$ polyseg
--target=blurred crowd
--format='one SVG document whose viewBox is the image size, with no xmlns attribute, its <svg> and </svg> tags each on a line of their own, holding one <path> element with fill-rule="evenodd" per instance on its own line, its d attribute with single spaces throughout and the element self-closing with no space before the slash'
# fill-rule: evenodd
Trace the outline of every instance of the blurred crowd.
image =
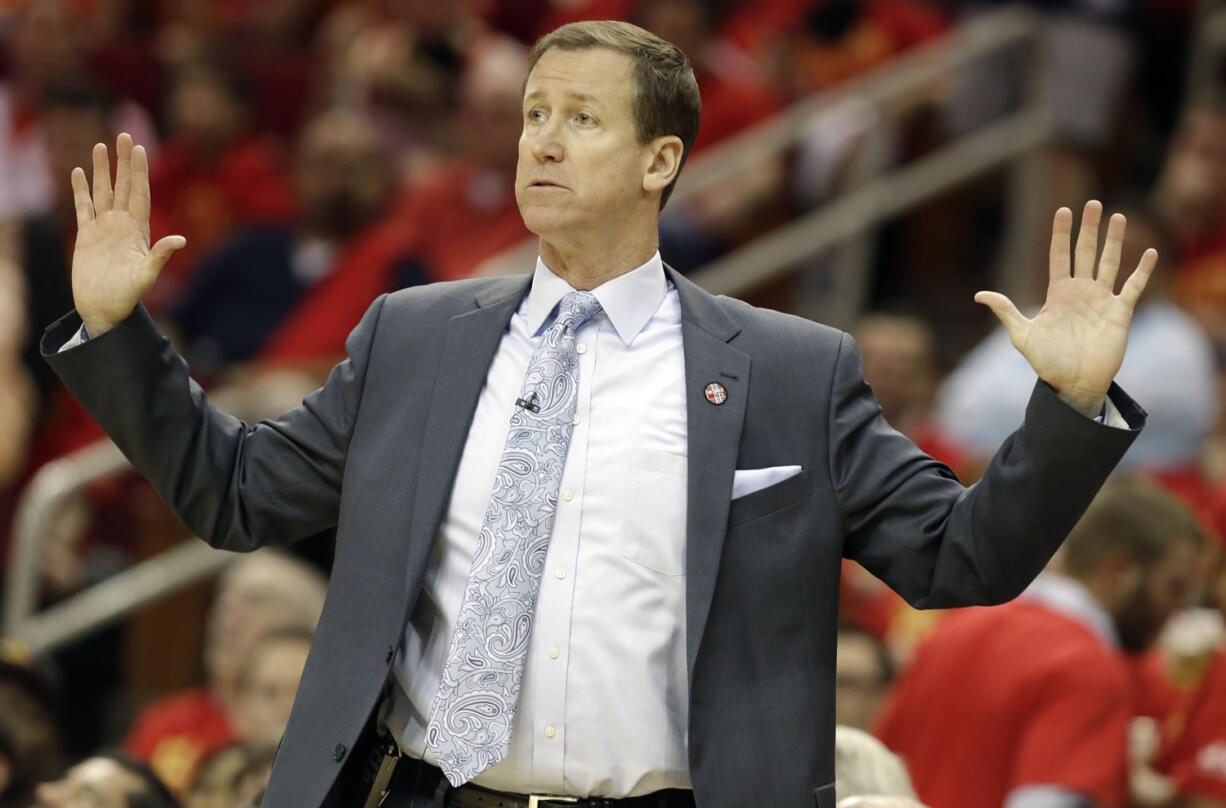
<svg viewBox="0 0 1226 808">
<path fill-rule="evenodd" d="M 206 388 L 225 388 L 236 413 L 255 419 L 293 407 L 343 355 L 345 337 L 377 294 L 411 285 L 528 268 L 513 185 L 527 49 L 537 36 L 573 19 L 626 18 L 678 44 L 691 57 L 703 98 L 703 122 L 694 156 L 921 47 L 938 47 L 951 29 L 1000 5 L 983 0 L 0 0 L 0 572 L 10 572 L 16 507 L 44 464 L 104 438 L 39 357 L 42 330 L 73 307 L 69 270 L 76 226 L 68 174 L 89 163 L 91 147 L 126 131 L 150 153 L 153 239 L 180 233 L 188 240 L 143 302 Z M 1054 136 L 1041 150 L 1043 213 L 1096 196 L 1129 217 L 1125 266 L 1156 245 L 1161 266 L 1137 311 L 1120 383 L 1149 411 L 1149 424 L 1049 570 L 1016 602 L 996 608 L 918 613 L 856 565 L 844 567 L 837 681 L 839 800 L 889 794 L 901 805 L 982 808 L 1069 796 L 1107 806 L 1226 805 L 1226 111 L 1212 70 L 1206 87 L 1184 86 L 1204 4 L 1183 0 L 1035 0 Z M 214 582 L 190 588 L 44 655 L 0 637 L 0 805 L 232 807 L 257 804 L 288 716 L 326 590 L 332 537 L 322 535 L 286 551 L 239 557 Z M 970 294 L 994 283 L 1010 214 L 1004 172 L 990 172 L 891 220 L 874 232 L 864 314 L 854 328 L 868 379 L 889 422 L 970 483 L 1022 417 L 1036 377 Z M 844 96 L 794 147 L 665 210 L 660 233 L 663 260 L 688 273 L 856 187 L 867 165 L 902 165 L 997 119 L 1026 100 L 1019 64 L 1035 53 L 999 52 L 939 80 L 885 111 Z M 183 540 L 185 531 L 140 479 L 111 476 L 60 503 L 41 540 L 39 606 L 52 606 Z M 795 278 L 745 292 L 750 301 L 803 313 L 802 297 L 821 294 L 830 256 L 820 255 Z M 1047 268 L 1035 265 L 1032 299 L 1037 305 Z"/>
</svg>

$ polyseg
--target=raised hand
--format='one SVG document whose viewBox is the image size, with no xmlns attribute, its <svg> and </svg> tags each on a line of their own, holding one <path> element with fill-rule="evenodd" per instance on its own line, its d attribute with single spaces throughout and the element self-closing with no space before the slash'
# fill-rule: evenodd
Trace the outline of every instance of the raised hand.
<svg viewBox="0 0 1226 808">
<path fill-rule="evenodd" d="M 1123 215 L 1115 214 L 1110 218 L 1103 252 L 1098 256 L 1098 235 L 1102 212 L 1101 203 L 1092 200 L 1085 205 L 1070 272 L 1070 241 L 1073 215 L 1068 208 L 1060 208 L 1055 214 L 1052 232 L 1047 298 L 1040 312 L 1032 319 L 1025 318 L 1008 298 L 999 293 L 982 291 L 975 295 L 975 300 L 988 306 L 1004 324 L 1013 343 L 1043 380 L 1049 384 L 1062 399 L 1091 418 L 1100 414 L 1105 395 L 1123 360 L 1132 313 L 1157 262 L 1157 252 L 1151 248 L 1145 252 L 1118 294 L 1114 293 L 1126 223 Z"/>
<path fill-rule="evenodd" d="M 93 190 L 92 197 L 83 168 L 75 168 L 71 175 L 78 229 L 72 264 L 72 286 L 75 305 L 91 338 L 99 336 L 121 322 L 133 311 L 143 294 L 152 286 L 171 253 L 187 244 L 182 236 L 166 236 L 150 248 L 149 238 L 150 197 L 147 156 L 143 147 L 133 145 L 130 135 L 120 134 L 116 142 L 117 164 L 113 191 L 106 145 L 97 143 L 93 151 Z"/>
</svg>

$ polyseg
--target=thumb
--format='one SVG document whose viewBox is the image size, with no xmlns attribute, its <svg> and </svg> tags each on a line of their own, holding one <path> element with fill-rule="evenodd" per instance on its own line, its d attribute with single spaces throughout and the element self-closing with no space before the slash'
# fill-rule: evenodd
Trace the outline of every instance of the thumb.
<svg viewBox="0 0 1226 808">
<path fill-rule="evenodd" d="M 142 265 L 142 275 L 146 285 L 151 286 L 156 279 L 165 264 L 174 252 L 186 246 L 186 239 L 178 235 L 171 235 L 161 239 L 152 246 Z"/>
<path fill-rule="evenodd" d="M 1019 332 L 1028 322 L 1010 299 L 1004 295 L 996 292 L 980 291 L 974 297 L 975 301 L 989 307 L 1002 323 L 1011 337 L 1019 336 Z"/>
</svg>

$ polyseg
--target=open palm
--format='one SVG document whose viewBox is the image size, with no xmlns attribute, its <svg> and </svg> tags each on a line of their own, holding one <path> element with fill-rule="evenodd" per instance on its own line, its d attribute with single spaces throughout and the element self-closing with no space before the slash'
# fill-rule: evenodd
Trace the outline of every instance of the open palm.
<svg viewBox="0 0 1226 808">
<path fill-rule="evenodd" d="M 1072 214 L 1068 208 L 1059 208 L 1053 221 L 1047 297 L 1041 311 L 1032 319 L 1025 318 L 1008 298 L 996 292 L 979 292 L 974 299 L 990 307 L 1007 329 L 1012 342 L 1036 371 L 1066 402 L 1089 415 L 1097 415 L 1110 386 L 1123 361 L 1133 311 L 1156 264 L 1157 252 L 1148 248 L 1117 295 L 1115 289 L 1126 222 L 1121 214 L 1111 216 L 1102 255 L 1098 256 L 1098 235 L 1103 206 L 1092 200 L 1085 207 L 1074 253 L 1070 249 Z"/>
<path fill-rule="evenodd" d="M 167 236 L 150 248 L 149 239 L 150 198 L 147 157 L 143 147 L 133 145 L 130 136 L 121 133 L 116 142 L 117 164 L 113 190 L 106 145 L 99 143 L 93 149 L 93 185 L 92 194 L 83 169 L 75 168 L 71 177 L 78 228 L 72 263 L 72 286 L 75 305 L 91 338 L 104 333 L 127 317 L 154 282 L 169 256 L 187 243 L 181 236 Z"/>
</svg>

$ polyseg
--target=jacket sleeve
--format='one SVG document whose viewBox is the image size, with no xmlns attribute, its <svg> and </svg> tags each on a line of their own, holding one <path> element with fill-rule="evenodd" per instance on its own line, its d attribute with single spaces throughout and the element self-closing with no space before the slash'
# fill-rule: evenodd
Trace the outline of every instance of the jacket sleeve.
<svg viewBox="0 0 1226 808">
<path fill-rule="evenodd" d="M 860 563 L 918 608 L 936 608 L 1001 603 L 1018 595 L 1038 574 L 1068 534 L 1144 424 L 1145 412 L 1115 384 L 1108 393 L 1130 428 L 1109 427 L 1085 417 L 1063 402 L 1048 385 L 1040 381 L 1032 392 L 1023 423 L 1000 447 L 980 482 L 965 489 L 950 470 L 922 452 L 885 422 L 871 390 L 864 381 L 859 353 L 850 337 L 843 335 L 831 384 L 830 470 L 845 528 L 844 554 Z"/>
<path fill-rule="evenodd" d="M 188 528 L 217 548 L 244 550 L 294 541 L 335 525 L 349 440 L 361 401 L 365 370 L 385 298 L 377 299 L 347 341 L 348 358 L 334 368 L 324 386 L 308 395 L 300 406 L 274 420 L 249 425 L 213 407 L 189 375 L 186 363 L 158 331 L 142 306 L 113 330 L 70 350 L 58 351 L 80 327 L 80 318 L 74 311 L 46 329 L 41 351 L 73 395 L 97 421 L 139 472 L 147 477 Z"/>
</svg>

